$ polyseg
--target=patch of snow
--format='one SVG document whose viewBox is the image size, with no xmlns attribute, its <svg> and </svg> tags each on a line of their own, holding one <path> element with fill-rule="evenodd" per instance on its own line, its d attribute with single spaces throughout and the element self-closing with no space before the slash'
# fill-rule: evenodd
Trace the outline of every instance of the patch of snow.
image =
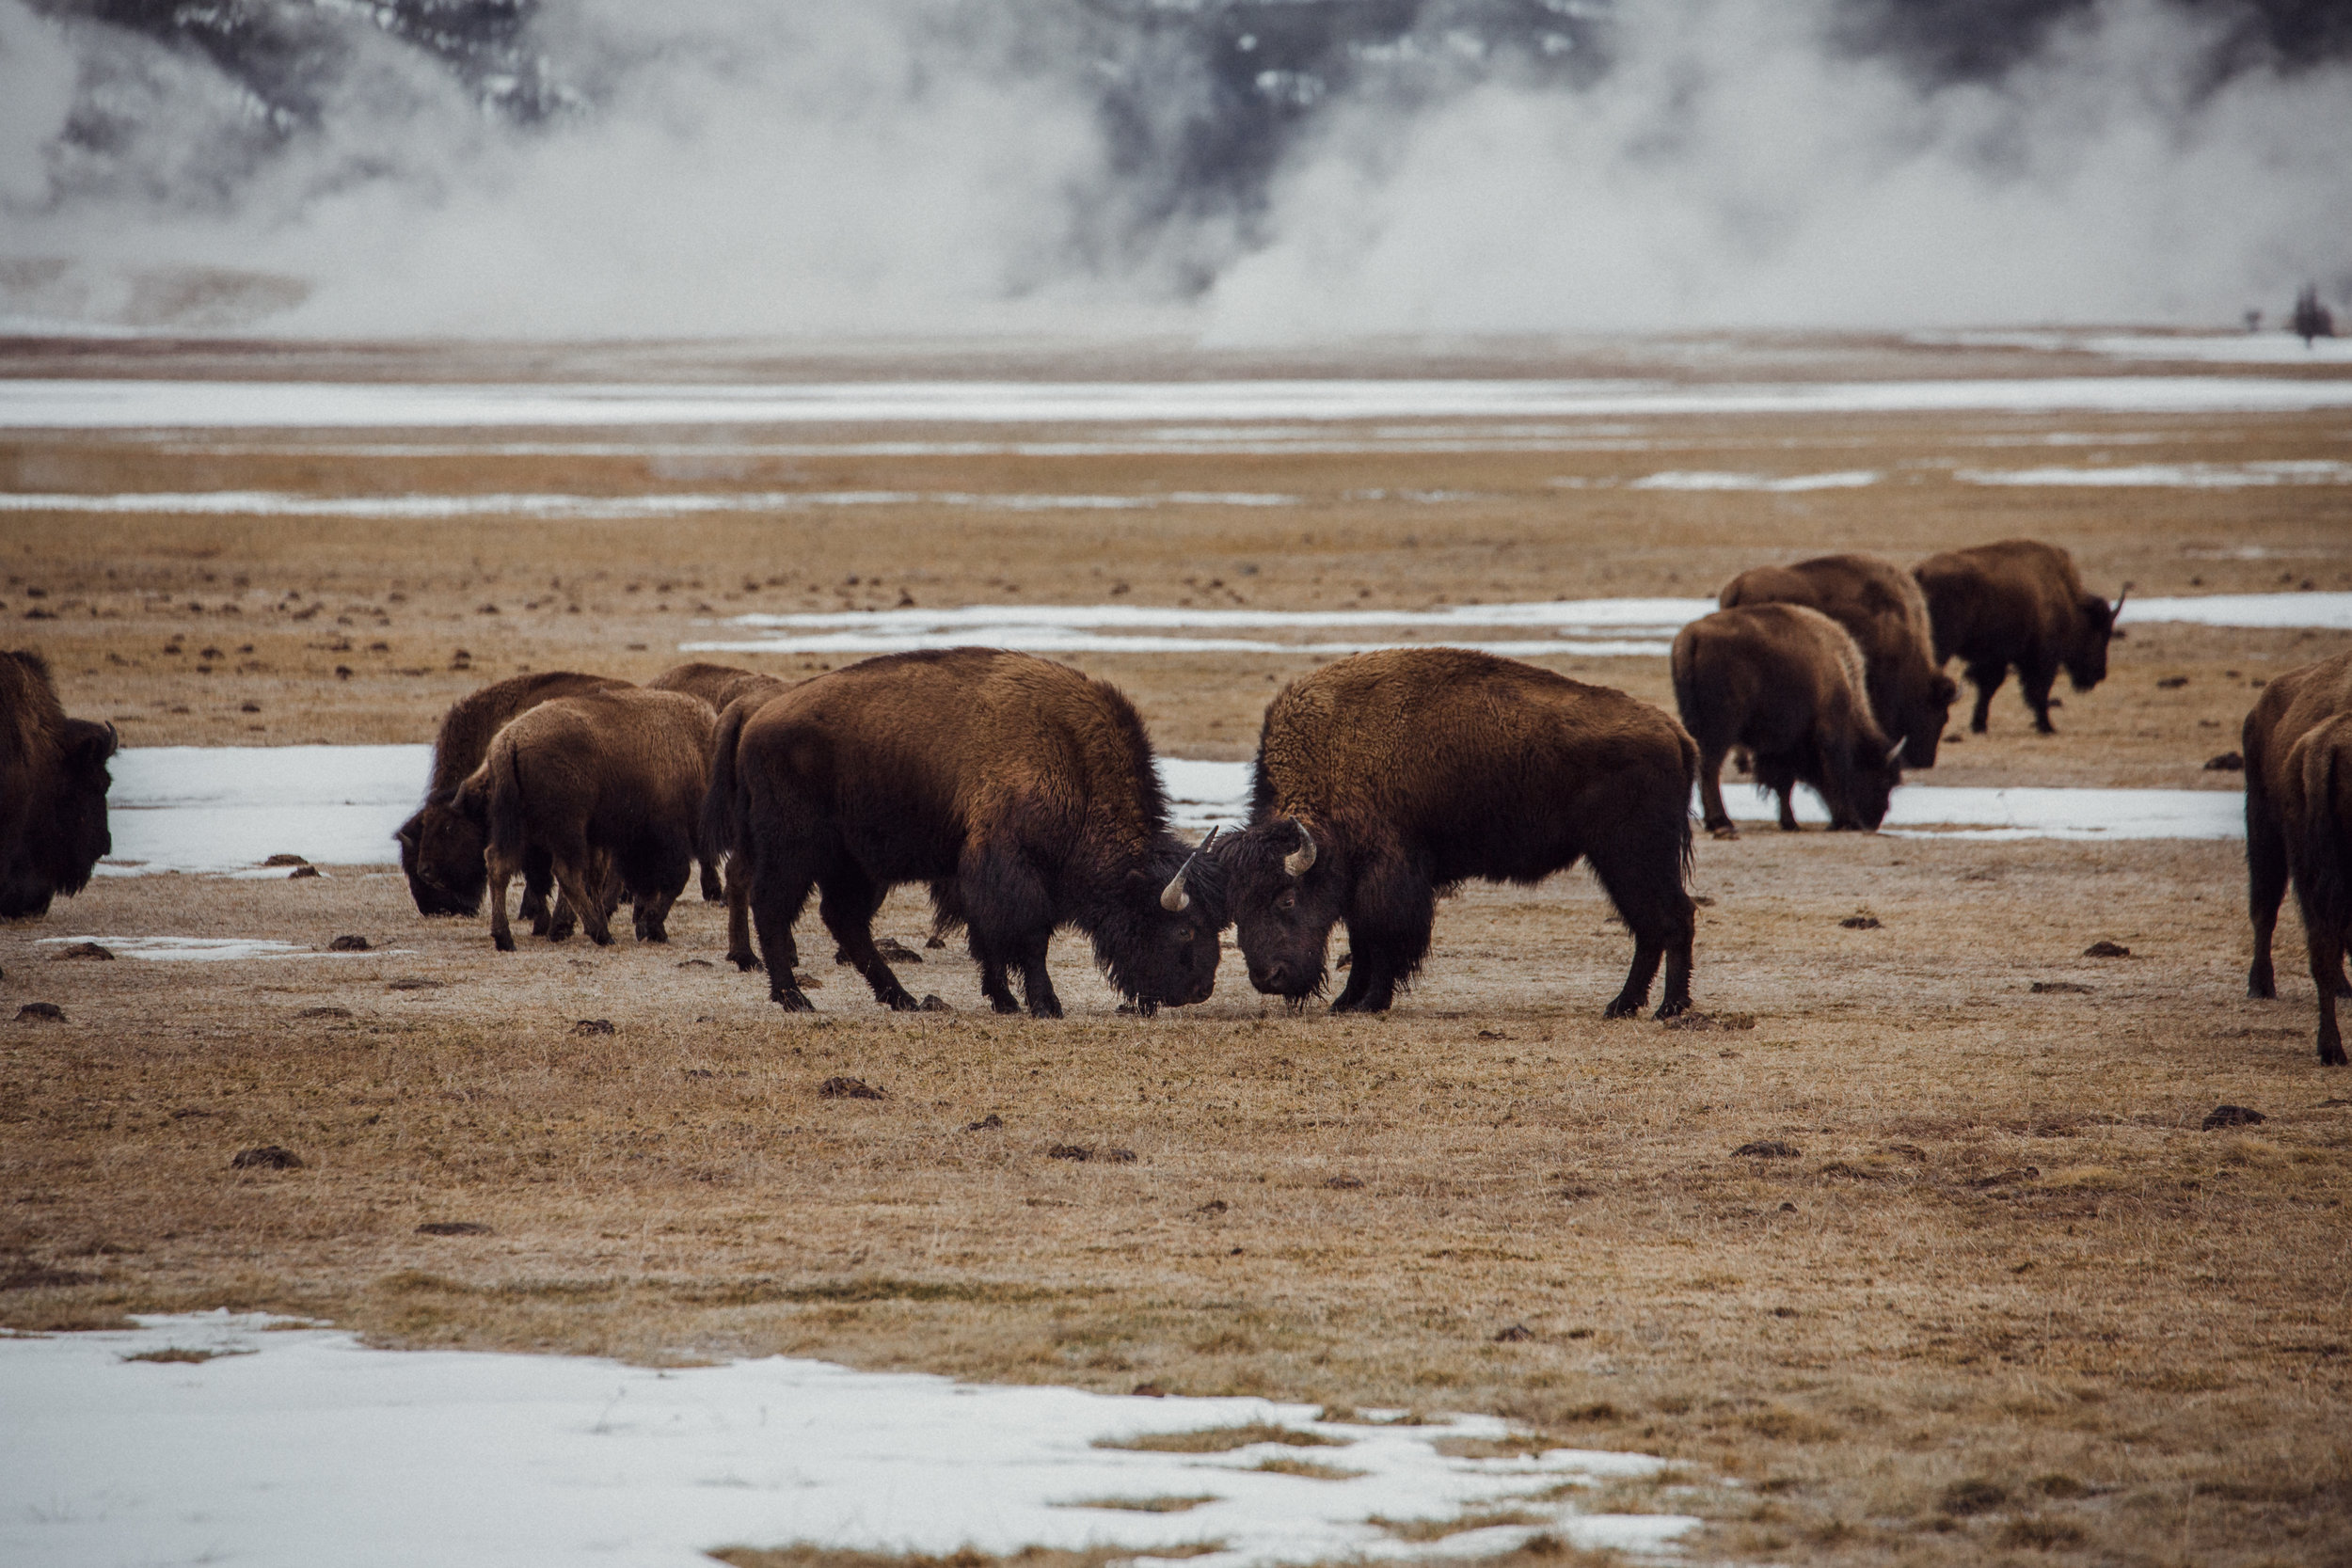
<svg viewBox="0 0 2352 1568">
<path fill-rule="evenodd" d="M 95 942 L 121 958 L 158 961 L 238 961 L 262 959 L 361 958 L 413 951 L 408 949 L 371 949 L 363 953 L 332 952 L 268 939 L 86 935 L 38 939 L 43 944 Z"/>
<path fill-rule="evenodd" d="M 1777 476 L 1756 473 L 1711 471 L 1667 471 L 1655 473 L 1629 483 L 1629 488 L 1693 491 L 1747 491 L 1775 493 L 1797 493 L 1828 489 L 1867 487 L 1879 482 L 1881 476 L 1872 470 L 1849 470 L 1795 476 Z"/>
<path fill-rule="evenodd" d="M 216 491 L 213 492 L 51 493 L 0 493 L 0 513 L 123 513 L 183 515 L 286 515 L 401 520 L 475 516 L 515 516 L 565 520 L 613 521 L 709 513 L 743 513 L 874 506 L 934 505 L 985 510 L 1054 511 L 1150 510 L 1165 506 L 1276 507 L 1297 504 L 1295 496 L 1244 492 L 1182 492 L 1127 495 L 1077 495 L 872 491 L 721 493 L 691 492 L 661 495 L 596 496 L 556 494 L 414 494 L 371 497 L 316 497 L 278 492 Z"/>
<path fill-rule="evenodd" d="M 2315 339 L 2309 346 L 2294 332 L 2274 331 L 2188 334 L 2045 331 L 1992 331 L 1915 335 L 1911 341 L 1923 344 L 2085 353 L 2126 359 L 2188 361 L 2220 365 L 2352 365 L 2352 338 Z"/>
<path fill-rule="evenodd" d="M 1954 476 L 1959 482 L 1982 485 L 2157 487 L 2224 489 L 2352 483 L 2352 463 L 2320 460 L 2223 464 L 2202 463 L 2122 465 L 2108 467 L 2073 467 L 2052 466 L 2020 469 L 1960 470 Z"/>
<path fill-rule="evenodd" d="M 2279 629 L 2303 628 L 2352 630 L 2352 593 L 2314 592 L 2135 598 L 2127 599 L 2119 619 L 2123 625 L 2182 623 L 2218 626 Z"/>
<path fill-rule="evenodd" d="M 0 1560 L 59 1565 L 209 1560 L 308 1568 L 312 1564 L 567 1565 L 589 1560 L 692 1568 L 719 1546 L 802 1542 L 895 1552 L 1113 1544 L 1141 1552 L 1221 1541 L 1198 1568 L 1438 1555 L 1389 1538 L 1368 1517 L 1444 1517 L 1502 1505 L 1559 1513 L 1549 1529 L 1583 1548 L 1661 1552 L 1698 1524 L 1689 1516 L 1582 1514 L 1531 1499 L 1549 1487 L 1655 1474 L 1664 1462 L 1645 1455 L 1559 1449 L 1527 1460 L 1449 1460 L 1433 1447 L 1438 1437 L 1500 1437 L 1503 1422 L 1475 1416 L 1424 1428 L 1319 1424 L 1314 1407 L 1243 1398 L 1130 1398 L 1053 1387 L 984 1386 L 778 1357 L 663 1371 L 584 1357 L 368 1349 L 350 1334 L 222 1313 L 142 1318 L 136 1330 L 0 1338 Z M 1313 1456 L 1364 1475 L 1326 1481 L 1254 1470 L 1263 1457 L 1299 1452 L 1271 1445 L 1219 1454 L 1171 1454 L 1094 1448 L 1097 1440 L 1263 1421 L 1346 1440 Z M 1084 1508 L 1090 1499 L 1213 1495 L 1192 1511 L 1158 1514 Z M 213 1353 L 211 1360 L 155 1363 L 127 1359 L 170 1350 Z M 1486 1535 L 1508 1547 L 1534 1530 Z"/>
<path fill-rule="evenodd" d="M 2352 407 L 2352 379 L 2196 375 L 2084 377 L 1699 386 L 1641 381 L 1451 380 L 1284 380 L 1164 383 L 925 382 L 784 385 L 458 385 L 28 379 L 0 380 L 0 429 L 549 427 L 839 423 L 1069 423 L 1601 418 L 1756 414 L 1792 415 L 1981 410 L 2138 412 L 2253 412 Z"/>
<path fill-rule="evenodd" d="M 430 747 L 424 745 L 239 747 L 131 747 L 115 753 L 108 818 L 114 847 L 99 875 L 151 875 L 170 871 L 285 877 L 290 869 L 260 866 L 272 854 L 294 854 L 326 865 L 387 863 L 398 858 L 392 833 L 422 799 L 430 770 Z"/>
</svg>

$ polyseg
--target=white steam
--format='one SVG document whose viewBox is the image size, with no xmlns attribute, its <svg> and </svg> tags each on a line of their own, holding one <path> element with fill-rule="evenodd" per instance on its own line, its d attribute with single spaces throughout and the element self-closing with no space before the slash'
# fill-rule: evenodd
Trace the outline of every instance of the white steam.
<svg viewBox="0 0 2352 1568">
<path fill-rule="evenodd" d="M 1122 157 L 1100 108 L 1105 82 L 1124 72 L 1145 115 L 1168 124 L 1201 111 L 1197 80 L 1074 10 L 955 0 L 871 0 L 856 6 L 734 0 L 587 0 L 546 8 L 532 40 L 581 87 L 585 108 L 528 127 L 485 114 L 457 76 L 394 40 L 359 35 L 320 87 L 316 124 L 281 136 L 259 103 L 197 59 L 102 28 L 60 26 L 0 0 L 0 318 L 351 335 L 587 336 L 1187 331 L 1228 344 L 1388 333 L 2130 321 L 2226 324 L 2252 306 L 2279 312 L 2307 278 L 2335 288 L 2352 265 L 2352 70 L 2249 71 L 2209 87 L 2198 26 L 2161 0 L 2098 8 L 1999 85 L 1924 87 L 1887 60 L 1849 57 L 1827 44 L 1827 0 L 1664 0 L 1621 7 L 1610 71 L 1581 89 L 1538 84 L 1502 58 L 1406 98 L 1375 76 L 1325 101 L 1253 209 L 1246 199 L 1168 204 Z M 63 135 L 96 104 L 106 135 Z"/>
</svg>

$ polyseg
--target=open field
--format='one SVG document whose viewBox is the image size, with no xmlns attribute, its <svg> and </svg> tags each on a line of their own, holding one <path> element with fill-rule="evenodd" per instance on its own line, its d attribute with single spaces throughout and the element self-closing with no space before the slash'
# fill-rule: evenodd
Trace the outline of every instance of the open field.
<svg viewBox="0 0 2352 1568">
<path fill-rule="evenodd" d="M 1123 1019 L 1072 940 L 1057 945 L 1067 1022 L 993 1019 L 957 953 L 900 972 L 956 1014 L 882 1015 L 850 972 L 820 968 L 816 1018 L 787 1019 L 723 961 L 720 911 L 681 905 L 669 948 L 533 944 L 501 958 L 479 923 L 419 919 L 398 877 L 350 867 L 312 879 L 105 879 L 41 922 L 0 927 L 0 1018 L 48 1000 L 66 1019 L 0 1026 L 0 1323 L 46 1330 L 214 1305 L 309 1314 L 397 1343 L 608 1353 L 658 1363 L 782 1352 L 992 1379 L 1497 1413 L 1558 1441 L 1663 1454 L 1702 1485 L 1697 1558 L 1808 1562 L 2352 1563 L 2352 1078 L 2316 1066 L 2296 919 L 2280 922 L 2281 1001 L 2244 1001 L 2243 864 L 2234 843 L 2017 843 L 1755 832 L 1697 847 L 1697 1006 L 1728 1028 L 1599 1022 L 1630 947 L 1583 875 L 1449 900 L 1423 982 L 1384 1020 L 1292 1016 L 1252 994 L 1234 957 L 1204 1006 Z M 1983 414 L 1618 419 L 1453 451 L 1342 426 L 1328 451 L 1160 450 L 1082 427 L 1046 433 L 1075 451 L 904 450 L 976 441 L 972 430 L 0 434 L 0 490 L 86 494 L 245 490 L 325 496 L 890 492 L 909 501 L 614 521 L 0 512 L 0 614 L 53 660 L 70 711 L 117 721 L 126 745 L 421 741 L 454 696 L 526 665 L 650 676 L 731 613 L 922 604 L 1137 602 L 1302 610 L 1710 592 L 1741 566 L 1851 547 L 1911 562 L 1937 548 L 2026 533 L 2069 546 L 2095 589 L 2149 594 L 2352 588 L 2352 483 L 2228 488 L 1988 485 L 1963 471 L 2063 464 L 2235 465 L 2352 460 L 2352 416 Z M 2115 645 L 2111 677 L 2035 738 L 2012 687 L 1927 782 L 2215 788 L 2256 683 L 2352 643 L 2348 633 L 2160 626 Z M 1308 656 L 1076 656 L 1135 695 L 1166 754 L 1245 758 L 1265 699 Z M 345 932 L 378 951 L 281 961 L 173 963 L 59 958 L 56 936 L 248 936 L 318 946 Z M 918 498 L 1278 493 L 1292 503 L 1040 511 Z M 1850 469 L 1875 483 L 1780 493 L 1636 487 L 1669 470 L 1799 476 Z M 1581 677 L 1669 704 L 1662 658 L 1552 659 Z M 1961 373 L 1882 343 L 1851 356 L 1892 374 Z M 876 925 L 918 947 L 928 911 L 902 892 Z M 298 1170 L 231 1170 L 232 1154 L 269 1144 L 296 1151 Z M 790 655 L 742 660 L 790 674 L 837 661 Z M 2204 1131 L 2224 1102 L 2268 1119 Z M 824 1097 L 846 1075 L 885 1098 Z M 1960 371 L 2023 373 L 1999 355 Z"/>
</svg>

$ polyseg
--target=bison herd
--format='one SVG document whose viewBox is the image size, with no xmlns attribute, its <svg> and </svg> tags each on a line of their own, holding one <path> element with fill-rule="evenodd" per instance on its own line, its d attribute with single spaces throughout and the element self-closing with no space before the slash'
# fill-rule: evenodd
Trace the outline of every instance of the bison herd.
<svg viewBox="0 0 2352 1568">
<path fill-rule="evenodd" d="M 1385 1011 L 1427 958 L 1438 896 L 1469 879 L 1530 884 L 1585 861 L 1635 941 L 1632 961 L 1607 1017 L 1642 1010 L 1663 962 L 1661 1019 L 1690 1008 L 1694 912 L 1688 891 L 1694 790 L 1709 832 L 1734 837 L 1719 774 L 1735 754 L 1779 800 L 1784 830 L 1798 782 L 1822 796 L 1836 829 L 1876 830 L 1904 767 L 1931 768 L 1958 689 L 1943 670 L 1957 656 L 1976 691 L 1973 730 L 2011 669 L 2043 734 L 2060 670 L 2084 692 L 2103 680 L 2121 605 L 2086 591 L 2063 549 L 2018 539 L 1930 557 L 1909 572 L 1869 556 L 1842 555 L 1742 572 L 1671 647 L 1677 720 L 1640 701 L 1522 663 L 1454 647 L 1396 648 L 1342 658 L 1282 689 L 1264 712 L 1246 828 L 1192 847 L 1174 834 L 1144 722 L 1122 692 L 1069 668 L 1021 653 L 968 647 L 882 656 L 798 683 L 718 665 L 686 664 L 644 686 L 568 672 L 503 679 L 456 703 L 438 728 L 425 802 L 397 832 L 401 864 L 421 913 L 474 915 L 487 891 L 495 946 L 513 949 L 506 894 L 518 874 L 532 934 L 561 941 L 576 925 L 600 944 L 624 899 L 639 941 L 666 941 L 665 917 L 699 861 L 703 896 L 729 903 L 729 958 L 766 973 L 772 1001 L 806 1012 L 793 928 L 812 892 L 837 952 L 892 1009 L 918 1008 L 876 943 L 870 923 L 892 887 L 925 884 L 938 938 L 961 929 L 994 1010 L 1061 1016 L 1045 961 L 1052 934 L 1073 926 L 1135 1013 L 1205 1000 L 1231 925 L 1255 989 L 1297 1006 L 1326 990 L 1330 928 L 1344 922 L 1352 953 L 1333 1012 Z M 2249 995 L 2272 996 L 2271 934 L 2286 887 L 2297 891 L 2318 991 L 2320 1060 L 2345 1062 L 2334 1011 L 2352 920 L 2352 653 L 2274 680 L 2246 721 L 2248 857 L 2254 944 Z M 56 893 L 78 893 L 110 846 L 104 812 L 113 728 L 65 717 L 39 656 L 0 654 L 0 917 L 40 915 Z"/>
</svg>

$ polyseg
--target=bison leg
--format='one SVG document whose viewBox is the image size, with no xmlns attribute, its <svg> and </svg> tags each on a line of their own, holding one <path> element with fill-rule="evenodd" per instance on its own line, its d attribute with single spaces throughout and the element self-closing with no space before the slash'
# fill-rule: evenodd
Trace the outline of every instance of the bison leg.
<svg viewBox="0 0 2352 1568">
<path fill-rule="evenodd" d="M 2249 875 L 2249 906 L 2253 934 L 2252 956 L 2248 976 L 2248 997 L 2257 999 L 2275 999 L 2277 994 L 2272 955 L 2274 934 L 2281 902 L 2289 882 L 2288 855 L 2281 826 L 2249 784 L 2247 816 L 2247 856 Z"/>
<path fill-rule="evenodd" d="M 877 1001 L 895 1011 L 919 1011 L 919 1004 L 909 994 L 876 948 L 871 932 L 871 921 L 888 890 L 845 861 L 820 879 L 820 917 L 849 960 L 868 983 Z"/>
<path fill-rule="evenodd" d="M 1042 1019 L 1061 1019 L 1065 1013 L 1047 973 L 1046 958 L 1051 935 L 1025 945 L 1020 958 L 1024 993 L 1031 1016 Z"/>
<path fill-rule="evenodd" d="M 755 869 L 748 879 L 747 901 L 769 977 L 771 1000 L 788 1011 L 814 1012 L 813 1006 L 795 981 L 798 958 L 793 929 L 814 880 L 806 865 L 810 846 L 796 842 L 788 851 L 772 846 L 758 847 L 752 863 Z"/>
<path fill-rule="evenodd" d="M 1589 857 L 1596 875 L 1621 919 L 1635 935 L 1635 952 L 1621 991 L 1605 1008 L 1605 1019 L 1635 1016 L 1645 1006 L 1661 958 L 1666 964 L 1665 986 L 1656 1016 L 1663 1020 L 1689 1010 L 1695 910 L 1682 884 L 1682 824 L 1661 820 L 1645 830 L 1629 821 Z"/>
<path fill-rule="evenodd" d="M 1736 839 L 1739 835 L 1723 800 L 1721 784 L 1721 772 L 1725 753 L 1725 748 L 1702 746 L 1698 766 L 1704 826 L 1718 839 Z"/>
<path fill-rule="evenodd" d="M 1988 733 L 1989 710 L 1993 698 L 2006 679 L 2008 672 L 2007 664 L 1970 663 L 1965 669 L 1966 677 L 1975 688 L 1977 693 L 1969 726 L 1972 732 L 1979 735 Z"/>
<path fill-rule="evenodd" d="M 1017 1014 L 1022 1008 L 1009 983 L 1009 961 L 994 943 L 974 930 L 968 937 L 968 946 L 980 972 L 982 989 L 994 1012 L 1001 1015 Z"/>
<path fill-rule="evenodd" d="M 2058 672 L 2053 667 L 2045 670 L 2020 670 L 2019 674 L 2023 698 L 2035 716 L 2035 731 L 2042 735 L 2054 735 L 2056 731 L 2049 718 L 2049 710 L 2052 705 L 2051 691 Z"/>
<path fill-rule="evenodd" d="M 545 851 L 533 847 L 526 847 L 522 865 L 525 890 L 516 914 L 531 921 L 532 935 L 539 937 L 549 936 L 553 916 L 549 904 L 549 895 L 553 882 L 549 861 Z"/>
<path fill-rule="evenodd" d="M 650 890 L 639 890 L 636 895 L 635 911 L 636 935 L 639 941 L 667 944 L 666 917 L 684 887 L 684 867 L 680 866 L 677 882 L 664 884 Z"/>
<path fill-rule="evenodd" d="M 1347 919 L 1351 956 L 1348 980 L 1330 1008 L 1332 1013 L 1386 1012 L 1392 1005 L 1396 988 L 1412 974 L 1427 953 L 1434 925 L 1435 891 L 1415 872 L 1394 865 L 1377 866 L 1367 872 L 1354 892 Z"/>
<path fill-rule="evenodd" d="M 723 903 L 726 898 L 723 878 L 716 855 L 699 859 L 700 894 L 705 903 Z"/>
<path fill-rule="evenodd" d="M 753 949 L 750 929 L 749 896 L 750 877 L 747 860 L 740 852 L 730 854 L 726 860 L 724 886 L 728 913 L 728 945 L 725 957 L 742 973 L 760 968 L 760 961 Z"/>
<path fill-rule="evenodd" d="M 2324 921 L 2307 923 L 2310 969 L 2317 992 L 2318 1012 L 2317 1053 L 2323 1066 L 2345 1066 L 2348 1061 L 2338 1027 L 2337 990 L 2344 962 L 2344 936 Z"/>
<path fill-rule="evenodd" d="M 516 868 L 493 851 L 485 857 L 491 912 L 491 931 L 495 949 L 501 952 L 513 952 L 516 945 L 508 924 L 507 894 L 510 881 Z"/>
</svg>

